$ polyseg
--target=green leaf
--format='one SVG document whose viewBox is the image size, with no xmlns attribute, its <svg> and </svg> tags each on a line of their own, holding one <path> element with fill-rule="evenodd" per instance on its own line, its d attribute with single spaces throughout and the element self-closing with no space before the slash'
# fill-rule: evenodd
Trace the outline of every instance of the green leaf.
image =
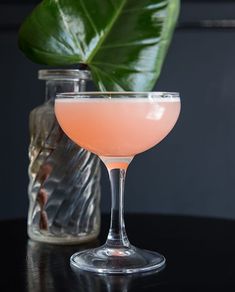
<svg viewBox="0 0 235 292">
<path fill-rule="evenodd" d="M 147 91 L 152 89 L 159 76 L 166 53 L 169 45 L 179 12 L 180 0 L 43 0 L 26 19 L 22 25 L 19 34 L 19 44 L 20 48 L 28 58 L 37 63 L 60 66 L 75 64 L 87 64 L 91 71 L 93 79 L 101 91 Z"/>
</svg>

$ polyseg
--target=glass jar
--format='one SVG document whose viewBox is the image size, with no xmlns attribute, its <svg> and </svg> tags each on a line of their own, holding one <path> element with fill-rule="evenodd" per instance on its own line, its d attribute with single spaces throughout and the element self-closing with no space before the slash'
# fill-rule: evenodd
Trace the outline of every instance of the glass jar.
<svg viewBox="0 0 235 292">
<path fill-rule="evenodd" d="M 99 158 L 93 154 L 81 148 L 74 143 L 63 133 L 56 120 L 54 112 L 54 101 L 57 93 L 85 91 L 88 83 L 91 82 L 90 72 L 83 70 L 39 70 L 39 79 L 46 81 L 46 95 L 45 102 L 31 111 L 29 121 L 30 128 L 29 165 L 29 185 L 28 189 L 29 199 L 28 226 L 28 234 L 31 239 L 38 241 L 59 244 L 72 244 L 84 242 L 91 240 L 97 237 L 100 227 L 100 171 Z"/>
</svg>

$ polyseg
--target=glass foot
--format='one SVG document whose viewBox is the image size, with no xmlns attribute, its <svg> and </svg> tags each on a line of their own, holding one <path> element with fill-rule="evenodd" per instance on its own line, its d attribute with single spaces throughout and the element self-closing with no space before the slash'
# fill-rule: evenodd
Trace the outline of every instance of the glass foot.
<svg viewBox="0 0 235 292">
<path fill-rule="evenodd" d="M 161 270 L 165 265 L 165 258 L 161 255 L 155 252 L 139 249 L 133 246 L 125 247 L 111 247 L 104 245 L 98 248 L 91 249 L 80 252 L 74 254 L 70 259 L 71 266 L 82 270 L 94 272 L 98 273 L 113 274 L 125 274 L 138 273 Z"/>
</svg>

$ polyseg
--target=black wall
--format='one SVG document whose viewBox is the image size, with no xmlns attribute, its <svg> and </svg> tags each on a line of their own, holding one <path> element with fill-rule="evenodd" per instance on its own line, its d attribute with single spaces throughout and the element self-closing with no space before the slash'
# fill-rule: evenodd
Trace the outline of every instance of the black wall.
<svg viewBox="0 0 235 292">
<path fill-rule="evenodd" d="M 132 212 L 166 213 L 235 218 L 235 126 L 235 1 L 183 1 L 179 25 L 177 29 L 160 79 L 155 90 L 180 91 L 182 99 L 182 110 L 180 118 L 175 128 L 167 138 L 153 149 L 136 157 L 130 166 L 127 178 L 126 197 L 126 210 Z M 34 64 L 27 60 L 19 51 L 17 47 L 17 31 L 19 24 L 32 8 L 37 1 L 28 1 L 24 4 L 20 1 L 5 1 L 0 3 L 0 66 L 1 130 L 1 148 L 0 193 L 1 197 L 0 208 L 0 219 L 12 218 L 26 216 L 27 212 L 27 175 L 28 117 L 29 111 L 34 107 L 43 102 L 44 94 L 44 83 L 37 80 L 37 70 L 43 67 Z M 102 211 L 109 211 L 109 185 L 105 169 L 103 173 L 102 190 L 103 194 L 102 205 Z"/>
</svg>

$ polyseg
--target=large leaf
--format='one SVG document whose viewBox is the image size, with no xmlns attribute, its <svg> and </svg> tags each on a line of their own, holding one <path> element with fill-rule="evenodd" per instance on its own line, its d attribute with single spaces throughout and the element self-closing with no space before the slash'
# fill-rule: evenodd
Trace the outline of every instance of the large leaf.
<svg viewBox="0 0 235 292">
<path fill-rule="evenodd" d="M 22 25 L 19 35 L 19 46 L 28 58 L 37 63 L 52 65 L 87 64 L 91 70 L 93 79 L 101 90 L 134 91 L 151 90 L 160 74 L 161 69 L 178 15 L 180 5 L 179 0 L 44 0 L 35 8 Z"/>
</svg>

